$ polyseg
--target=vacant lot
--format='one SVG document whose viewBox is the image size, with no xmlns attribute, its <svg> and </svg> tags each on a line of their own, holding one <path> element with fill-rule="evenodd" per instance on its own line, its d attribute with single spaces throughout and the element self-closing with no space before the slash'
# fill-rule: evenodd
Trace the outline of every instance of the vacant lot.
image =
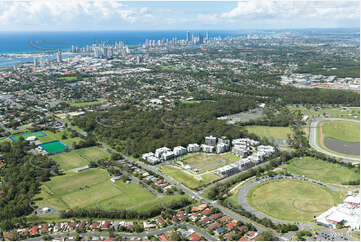
<svg viewBox="0 0 361 242">
<path fill-rule="evenodd" d="M 192 189 L 196 188 L 200 186 L 205 185 L 215 180 L 219 179 L 220 178 L 216 175 L 212 173 L 205 174 L 200 176 L 201 179 L 197 179 L 198 176 L 194 176 L 186 173 L 179 169 L 168 166 L 160 167 L 160 171 L 167 175 L 171 177 L 180 183 Z"/>
<path fill-rule="evenodd" d="M 181 159 L 183 163 L 185 163 L 198 168 L 202 170 L 202 172 L 204 171 L 213 170 L 226 165 L 234 162 L 240 159 L 239 157 L 231 153 L 217 154 L 216 154 L 194 153 L 196 154 L 192 154 L 188 155 Z"/>
<path fill-rule="evenodd" d="M 288 138 L 287 134 L 291 135 L 292 134 L 291 129 L 288 127 L 280 127 L 260 126 L 246 126 L 245 128 L 247 129 L 249 133 L 252 133 L 257 135 L 258 136 L 267 138 L 282 139 L 286 139 Z"/>
<path fill-rule="evenodd" d="M 84 148 L 52 156 L 51 158 L 57 162 L 64 171 L 65 171 L 79 167 L 81 167 L 89 164 L 90 161 L 96 161 L 100 159 L 108 158 L 110 156 L 109 153 L 98 147 L 87 147 L 89 148 Z"/>
<path fill-rule="evenodd" d="M 282 180 L 280 181 L 273 181 L 260 184 L 250 189 L 247 195 L 247 200 L 250 205 L 268 216 L 283 220 L 302 222 L 311 221 L 313 217 L 319 215 L 334 205 L 334 199 L 329 190 L 319 185 L 307 182 L 292 180 Z"/>
<path fill-rule="evenodd" d="M 354 168 L 350 169 L 351 168 L 342 167 L 338 164 L 334 164 L 321 160 L 316 159 L 311 157 L 305 157 L 301 158 L 297 158 L 292 160 L 286 167 L 289 172 L 301 176 L 303 175 L 309 178 L 314 179 L 326 183 L 335 184 L 339 184 L 343 182 L 353 181 L 358 179 L 360 174 L 358 169 Z"/>
<path fill-rule="evenodd" d="M 142 203 L 147 200 L 154 199 L 154 195 L 145 189 L 134 183 L 127 184 L 120 181 L 112 183 L 106 171 L 99 169 L 90 169 L 77 173 L 67 173 L 66 175 L 54 177 L 50 181 L 43 184 L 41 192 L 36 198 L 42 198 L 42 200 L 37 200 L 37 204 L 41 207 L 47 206 L 59 210 L 79 207 L 83 208 L 88 207 L 95 207 L 98 205 L 105 209 L 110 208 L 125 208 L 131 205 L 135 206 Z"/>
</svg>

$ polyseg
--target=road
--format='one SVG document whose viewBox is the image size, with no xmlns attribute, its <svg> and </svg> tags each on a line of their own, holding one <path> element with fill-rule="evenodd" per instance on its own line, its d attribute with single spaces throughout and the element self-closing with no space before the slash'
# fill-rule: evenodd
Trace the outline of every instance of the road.
<svg viewBox="0 0 361 242">
<path fill-rule="evenodd" d="M 360 121 L 359 120 L 355 120 L 338 118 L 317 118 L 313 120 L 310 125 L 310 132 L 309 143 L 311 147 L 320 152 L 330 156 L 335 157 L 342 159 L 345 162 L 360 161 L 360 158 L 355 158 L 339 155 L 329 152 L 323 149 L 317 145 L 317 128 L 318 124 L 320 121 L 329 120 L 334 120 L 347 121 L 360 123 Z"/>
<path fill-rule="evenodd" d="M 131 238 L 137 237 L 135 238 L 149 237 L 163 234 L 184 225 L 188 228 L 191 229 L 200 234 L 208 240 L 211 241 L 216 241 L 217 239 L 207 233 L 202 229 L 201 229 L 194 225 L 186 223 L 187 224 L 179 224 L 168 226 L 167 228 L 163 228 L 161 229 L 148 232 L 138 233 L 123 233 L 115 232 L 113 233 L 117 236 Z M 83 233 L 79 233 L 83 238 L 92 237 L 109 237 L 109 232 L 87 232 Z M 52 234 L 52 237 L 58 238 L 73 237 L 77 235 L 78 233 L 73 232 L 69 233 L 68 232 L 64 233 L 60 233 Z M 34 238 L 27 239 L 30 241 L 43 241 L 42 236 Z"/>
</svg>

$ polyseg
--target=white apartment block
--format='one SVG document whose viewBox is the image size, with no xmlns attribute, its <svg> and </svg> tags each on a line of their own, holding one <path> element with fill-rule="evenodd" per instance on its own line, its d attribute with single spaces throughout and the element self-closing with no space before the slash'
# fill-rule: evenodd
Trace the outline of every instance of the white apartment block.
<svg viewBox="0 0 361 242">
<path fill-rule="evenodd" d="M 215 147 L 214 146 L 202 144 L 201 147 L 202 151 L 206 153 L 213 153 L 215 151 Z"/>
<path fill-rule="evenodd" d="M 248 155 L 249 150 L 249 146 L 244 146 L 246 145 L 241 146 L 239 145 L 235 145 L 237 146 L 233 146 L 232 149 L 232 153 L 241 157 L 244 157 Z"/>
<path fill-rule="evenodd" d="M 198 152 L 200 151 L 200 147 L 199 145 L 195 143 L 196 144 L 189 144 L 187 147 L 187 151 L 190 152 Z"/>
<path fill-rule="evenodd" d="M 161 157 L 163 153 L 171 151 L 172 150 L 166 147 L 161 147 L 163 148 L 159 148 L 155 150 L 155 155 L 157 158 L 161 158 Z"/>
<path fill-rule="evenodd" d="M 221 167 L 216 170 L 216 173 L 220 175 L 221 176 L 228 176 L 233 174 L 239 171 L 238 166 L 235 164 L 230 164 L 232 165 L 228 165 Z"/>
<path fill-rule="evenodd" d="M 217 141 L 217 138 L 212 136 L 213 135 L 205 137 L 205 141 L 206 145 L 216 145 Z"/>
<path fill-rule="evenodd" d="M 148 160 L 148 157 L 154 156 L 156 155 L 152 152 L 150 152 L 148 153 L 142 154 L 142 159 L 144 160 Z"/>
<path fill-rule="evenodd" d="M 230 145 L 230 141 L 229 138 L 228 140 L 226 136 L 222 136 L 222 137 L 218 139 L 218 144 L 223 144 Z"/>
<path fill-rule="evenodd" d="M 167 151 L 163 153 L 162 152 L 161 159 L 164 160 L 168 160 L 174 158 L 174 153 L 171 151 Z"/>
<path fill-rule="evenodd" d="M 183 155 L 187 153 L 187 149 L 181 146 L 178 146 L 174 148 L 173 151 L 174 155 L 177 156 Z"/>
<path fill-rule="evenodd" d="M 216 146 L 216 152 L 217 154 L 227 152 L 229 150 L 230 146 L 228 144 L 222 143 L 218 143 Z"/>
</svg>

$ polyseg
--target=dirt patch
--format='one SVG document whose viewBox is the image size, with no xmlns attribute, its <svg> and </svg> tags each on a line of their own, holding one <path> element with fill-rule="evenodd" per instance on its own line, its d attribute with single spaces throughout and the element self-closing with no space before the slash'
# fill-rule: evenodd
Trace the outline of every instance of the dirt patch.
<svg viewBox="0 0 361 242">
<path fill-rule="evenodd" d="M 346 142 L 331 138 L 327 138 L 325 142 L 325 146 L 329 149 L 336 152 L 348 155 L 360 155 L 360 142 Z"/>
</svg>

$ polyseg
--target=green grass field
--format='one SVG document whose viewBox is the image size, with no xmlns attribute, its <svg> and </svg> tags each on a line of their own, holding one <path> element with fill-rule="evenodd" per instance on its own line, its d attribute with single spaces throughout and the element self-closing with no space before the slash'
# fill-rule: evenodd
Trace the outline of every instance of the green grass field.
<svg viewBox="0 0 361 242">
<path fill-rule="evenodd" d="M 250 205 L 256 209 L 269 216 L 278 219 L 297 222 L 308 222 L 312 220 L 314 216 L 318 216 L 319 215 L 334 205 L 335 203 L 334 197 L 330 190 L 319 185 L 307 182 L 292 180 L 282 180 L 280 181 L 272 181 L 259 184 L 249 190 L 247 196 L 247 200 Z"/>
<path fill-rule="evenodd" d="M 67 130 L 63 131 L 59 131 L 55 133 L 51 131 L 47 130 L 45 131 L 44 132 L 48 135 L 46 136 L 41 137 L 38 139 L 41 143 L 45 143 L 57 140 L 59 140 L 66 145 L 70 147 L 72 147 L 74 142 L 78 142 L 82 139 L 80 137 L 76 137 L 72 138 L 70 136 L 71 132 Z M 65 134 L 67 137 L 67 139 L 62 139 L 62 136 Z"/>
<path fill-rule="evenodd" d="M 179 169 L 174 168 L 169 166 L 164 166 L 158 169 L 160 170 L 160 171 L 169 176 L 173 178 L 180 183 L 192 189 L 196 188 L 200 186 L 205 185 L 220 178 L 217 175 L 210 173 L 201 176 L 201 180 L 196 179 L 195 177 L 186 173 Z"/>
<path fill-rule="evenodd" d="M 182 162 L 198 168 L 202 169 L 202 172 L 216 169 L 218 168 L 234 162 L 240 159 L 239 157 L 229 152 L 230 153 L 218 154 L 212 154 L 198 153 L 190 154 L 180 159 Z"/>
<path fill-rule="evenodd" d="M 305 157 L 301 158 L 296 158 L 291 161 L 290 164 L 286 165 L 287 171 L 296 175 L 303 176 L 320 181 L 326 183 L 335 184 L 339 184 L 345 182 L 356 180 L 359 178 L 360 174 L 358 169 L 354 168 L 351 169 L 346 167 L 342 167 L 337 164 L 330 163 L 325 161 L 316 159 L 311 157 Z"/>
<path fill-rule="evenodd" d="M 155 198 L 155 195 L 138 185 L 130 183 L 128 184 L 118 181 L 116 183 L 112 183 L 106 171 L 99 169 L 90 169 L 77 173 L 67 173 L 66 175 L 53 177 L 51 180 L 42 185 L 41 193 L 35 198 L 42 198 L 41 200 L 35 199 L 36 202 L 39 207 L 49 207 L 60 210 L 78 207 L 84 208 L 100 206 L 104 209 L 113 208 L 117 208 L 119 209 L 128 207 L 130 205 L 134 206 L 148 200 Z"/>
<path fill-rule="evenodd" d="M 84 107 L 88 106 L 95 105 L 103 103 L 103 100 L 101 99 L 96 100 L 98 101 L 86 102 L 74 102 L 68 103 L 71 105 L 69 106 L 76 107 Z"/>
<path fill-rule="evenodd" d="M 291 136 L 292 132 L 291 129 L 288 127 L 279 127 L 261 126 L 247 126 L 245 127 L 249 133 L 251 133 L 255 134 L 260 137 L 270 138 L 281 139 L 285 139 L 289 138 L 287 136 L 289 133 Z"/>
<path fill-rule="evenodd" d="M 318 125 L 318 127 L 316 131 L 316 142 L 318 146 L 325 150 L 329 152 L 337 155 L 341 155 L 345 157 L 359 158 L 361 156 L 354 155 L 350 155 L 342 153 L 337 152 L 328 148 L 325 144 L 326 137 L 325 139 L 325 137 L 323 128 L 320 129 L 320 125 L 322 125 L 321 127 L 323 127 L 323 124 L 325 122 L 327 122 L 329 121 L 325 121 L 323 122 L 320 122 Z M 331 133 L 334 132 L 336 132 L 336 135 L 339 135 L 339 132 L 337 131 L 331 131 Z M 352 136 L 354 136 L 353 134 Z"/>
<path fill-rule="evenodd" d="M 110 154 L 98 147 L 87 147 L 89 148 L 85 148 L 74 150 L 73 151 L 55 155 L 51 157 L 53 160 L 57 162 L 64 171 L 67 171 L 75 168 L 84 166 L 89 164 L 90 161 L 94 161 L 110 157 Z"/>
<path fill-rule="evenodd" d="M 62 77 L 61 79 L 68 80 L 77 80 L 77 77 L 75 76 L 64 76 L 66 77 Z"/>
<path fill-rule="evenodd" d="M 336 120 L 332 121 L 324 121 L 320 123 L 324 140 L 328 138 L 332 138 L 346 142 L 360 142 L 360 125 L 359 123 L 344 121 L 339 120 Z"/>
</svg>

